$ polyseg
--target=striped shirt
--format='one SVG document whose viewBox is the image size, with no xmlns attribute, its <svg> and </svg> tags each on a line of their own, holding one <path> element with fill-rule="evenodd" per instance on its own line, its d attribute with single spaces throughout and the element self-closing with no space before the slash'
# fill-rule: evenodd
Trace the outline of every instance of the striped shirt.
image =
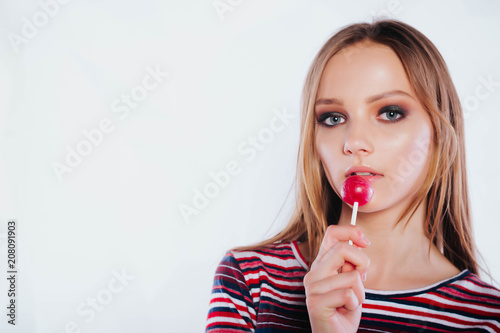
<svg viewBox="0 0 500 333">
<path fill-rule="evenodd" d="M 226 332 L 311 332 L 305 299 L 303 277 L 307 273 L 308 263 L 299 251 L 298 242 L 294 242 L 276 244 L 272 247 L 253 251 L 228 251 L 220 262 L 216 270 L 208 313 L 206 331 L 211 333 Z M 405 291 L 385 291 L 365 289 L 365 301 L 362 306 L 362 315 L 358 332 L 500 332 L 500 290 L 484 282 L 476 275 L 466 269 L 455 276 L 427 287 Z"/>
</svg>

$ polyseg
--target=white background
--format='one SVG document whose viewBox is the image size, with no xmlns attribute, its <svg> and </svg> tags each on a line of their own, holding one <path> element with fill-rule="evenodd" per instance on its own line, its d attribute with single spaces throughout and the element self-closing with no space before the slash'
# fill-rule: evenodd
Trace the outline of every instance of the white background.
<svg viewBox="0 0 500 333">
<path fill-rule="evenodd" d="M 0 331 L 5 332 L 203 332 L 215 268 L 227 249 L 265 239 L 284 226 L 291 214 L 292 184 L 294 176 L 299 133 L 299 100 L 306 72 L 319 47 L 342 26 L 386 15 L 411 24 L 430 38 L 445 57 L 462 102 L 477 100 L 477 108 L 470 107 L 466 127 L 468 173 L 476 239 L 494 278 L 500 281 L 500 263 L 498 259 L 500 163 L 499 131 L 494 129 L 500 122 L 500 85 L 486 91 L 480 79 L 500 82 L 500 5 L 492 1 L 363 1 L 277 0 L 231 1 L 233 10 L 218 14 L 212 1 L 162 1 L 74 0 L 62 5 L 45 23 L 39 1 L 0 0 L 0 226 Z M 17 327 L 7 324 L 6 237 L 8 219 L 18 220 Z M 95 129 L 105 117 L 115 126 L 70 173 L 64 173 L 60 183 L 53 168 L 53 162 L 65 163 L 68 147 L 74 149 L 86 139 L 81 131 Z M 201 190 L 212 181 L 209 173 L 222 171 L 231 160 L 239 162 L 240 174 L 231 177 L 228 184 L 188 221 L 181 216 L 179 205 L 192 205 L 196 189 Z M 126 118 L 113 111 L 112 104 L 141 85 L 148 67 L 170 73 Z M 250 161 L 237 148 L 266 128 L 278 109 L 296 115 L 294 119 Z M 23 26 L 38 18 L 38 32 L 16 47 L 11 41 L 13 34 L 22 37 Z M 116 282 L 113 273 L 123 271 L 133 278 L 122 284 Z M 106 303 L 99 311 L 93 311 L 88 302 L 97 297 Z M 476 98 L 476 90 L 489 95 Z M 85 316 L 76 312 L 79 308 L 87 311 Z"/>
</svg>

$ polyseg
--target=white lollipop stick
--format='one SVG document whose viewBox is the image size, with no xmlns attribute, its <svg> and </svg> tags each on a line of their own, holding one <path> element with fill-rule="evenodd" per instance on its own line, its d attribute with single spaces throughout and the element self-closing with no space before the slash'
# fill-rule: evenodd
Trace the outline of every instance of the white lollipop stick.
<svg viewBox="0 0 500 333">
<path fill-rule="evenodd" d="M 352 216 L 351 221 L 351 225 L 356 225 L 356 219 L 358 207 L 358 202 L 354 202 Z M 351 241 L 349 238 L 349 244 L 352 245 L 353 245 L 352 239 Z"/>
</svg>

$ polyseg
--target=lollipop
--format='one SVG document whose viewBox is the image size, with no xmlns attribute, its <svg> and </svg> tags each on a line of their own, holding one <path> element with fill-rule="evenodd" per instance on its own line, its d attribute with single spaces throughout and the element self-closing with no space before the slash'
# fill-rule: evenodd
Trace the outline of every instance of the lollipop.
<svg viewBox="0 0 500 333">
<path fill-rule="evenodd" d="M 353 205 L 353 209 L 351 221 L 351 225 L 355 225 L 358 206 L 362 206 L 369 202 L 373 195 L 374 191 L 372 186 L 370 182 L 364 178 L 358 175 L 354 175 L 347 178 L 344 182 L 341 189 L 341 195 L 343 200 L 348 204 Z M 350 239 L 348 243 L 352 245 L 352 241 Z"/>
</svg>

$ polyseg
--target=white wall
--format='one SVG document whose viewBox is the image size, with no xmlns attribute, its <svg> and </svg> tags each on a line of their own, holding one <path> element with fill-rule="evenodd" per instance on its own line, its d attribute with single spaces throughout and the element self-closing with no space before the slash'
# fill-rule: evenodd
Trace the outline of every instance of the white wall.
<svg viewBox="0 0 500 333">
<path fill-rule="evenodd" d="M 478 102 L 477 110 L 470 107 L 466 123 L 468 170 L 477 241 L 494 277 L 500 281 L 500 263 L 496 256 L 500 228 L 499 195 L 500 133 L 495 128 L 500 122 L 500 90 L 497 83 L 487 97 L 475 98 L 477 88 L 484 94 L 483 78 L 500 82 L 499 5 L 486 1 L 383 1 L 352 2 L 319 0 L 219 1 L 234 4 L 233 9 L 219 16 L 212 1 L 115 1 L 74 0 L 57 7 L 45 5 L 52 16 L 43 14 L 41 5 L 56 0 L 28 1 L 0 1 L 0 271 L 6 274 L 7 220 L 17 219 L 17 329 L 6 323 L 5 313 L 0 322 L 1 332 L 188 332 L 203 331 L 215 267 L 228 248 L 261 240 L 283 227 L 291 211 L 290 200 L 278 214 L 291 188 L 294 175 L 299 129 L 299 99 L 306 70 L 322 43 L 341 26 L 386 14 L 415 26 L 435 43 L 446 59 L 462 101 Z M 191 205 L 196 191 L 212 181 L 209 173 L 225 169 L 228 163 L 238 163 L 240 172 L 189 222 L 180 215 L 180 204 Z M 248 162 L 249 154 L 237 150 L 266 127 L 277 111 L 295 114 L 288 125 Z M 69 150 L 79 147 L 90 152 L 58 181 L 53 162 L 64 164 Z M 86 147 L 83 132 L 94 130 L 101 125 L 109 130 L 95 146 Z M 147 93 L 128 114 L 121 95 Z M 168 73 L 156 83 L 150 79 L 150 92 L 140 87 L 150 70 Z M 7 281 L 0 278 L 0 304 L 7 304 Z M 92 297 L 106 303 L 99 311 L 91 309 Z M 120 284 L 114 276 L 123 270 L 131 277 Z M 41 27 L 29 29 L 34 20 Z"/>
</svg>

